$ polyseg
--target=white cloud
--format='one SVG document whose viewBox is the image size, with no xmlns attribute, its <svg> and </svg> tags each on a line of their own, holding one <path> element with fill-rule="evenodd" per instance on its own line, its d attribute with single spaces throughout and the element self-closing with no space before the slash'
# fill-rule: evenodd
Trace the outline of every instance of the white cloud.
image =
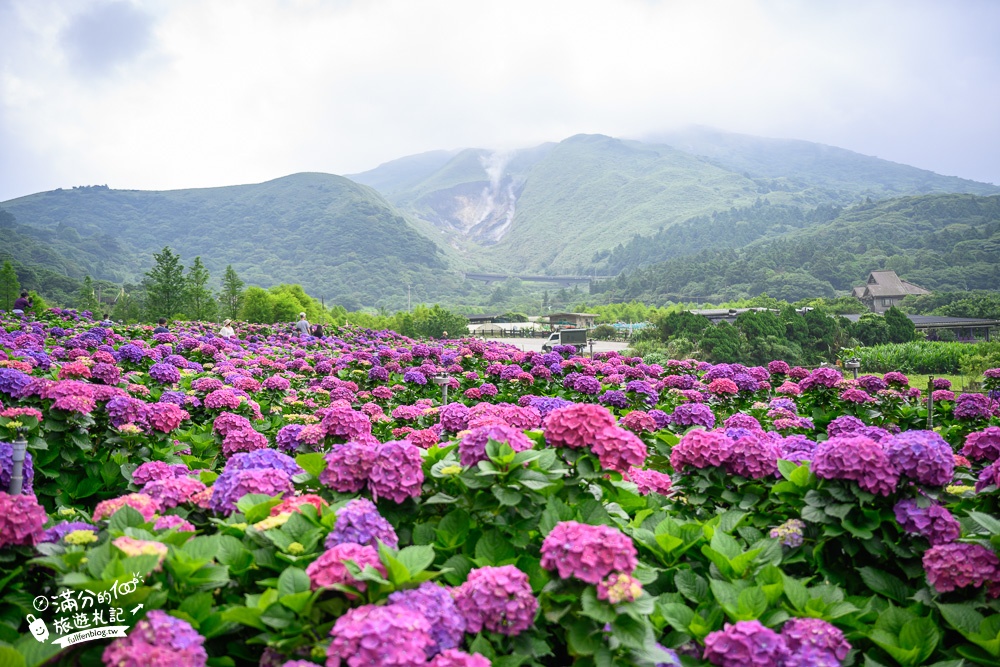
<svg viewBox="0 0 1000 667">
<path fill-rule="evenodd" d="M 692 122 L 756 134 L 816 140 L 950 174 L 1000 182 L 994 155 L 1000 146 L 997 38 L 995 34 L 1000 5 L 988 2 L 850 2 L 573 0 L 482 2 L 463 0 L 358 0 L 354 1 L 208 0 L 108 1 L 0 0 L 0 159 L 0 200 L 44 189 L 102 182 L 120 188 L 165 189 L 260 181 L 299 171 L 355 172 L 405 154 L 440 148 L 525 146 L 585 131 L 634 136 Z"/>
</svg>

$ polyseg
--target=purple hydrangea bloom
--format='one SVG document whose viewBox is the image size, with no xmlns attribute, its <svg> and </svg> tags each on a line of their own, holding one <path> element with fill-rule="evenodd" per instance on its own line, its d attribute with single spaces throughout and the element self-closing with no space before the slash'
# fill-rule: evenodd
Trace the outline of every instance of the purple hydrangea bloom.
<svg viewBox="0 0 1000 667">
<path fill-rule="evenodd" d="M 427 379 L 423 373 L 416 369 L 409 369 L 404 373 L 403 380 L 406 382 L 421 385 L 426 385 Z"/>
<path fill-rule="evenodd" d="M 209 508 L 218 513 L 228 514 L 236 510 L 236 503 L 246 494 L 261 494 L 280 497 L 295 490 L 290 477 L 284 470 L 268 468 L 257 468 L 241 470 L 229 470 L 228 467 L 216 480 L 212 487 L 212 492 L 209 502 Z"/>
<path fill-rule="evenodd" d="M 334 445 L 326 456 L 327 467 L 320 475 L 319 482 L 341 493 L 355 493 L 364 488 L 376 458 L 375 448 L 366 443 L 351 441 L 344 444 Z"/>
<path fill-rule="evenodd" d="M 921 507 L 916 499 L 904 499 L 897 503 L 894 508 L 895 517 L 901 528 L 908 533 L 917 534 L 927 538 L 931 545 L 947 544 L 955 541 L 961 536 L 961 525 L 947 509 L 936 502 L 932 502 L 926 507 Z"/>
<path fill-rule="evenodd" d="M 148 408 L 146 403 L 138 399 L 126 396 L 118 396 L 109 400 L 105 406 L 109 420 L 113 426 L 118 427 L 127 423 L 131 423 L 142 426 L 145 425 L 148 412 Z"/>
<path fill-rule="evenodd" d="M 574 578 L 596 585 L 613 572 L 631 574 L 637 565 L 637 552 L 631 539 L 618 530 L 608 526 L 583 524 L 573 521 L 565 521 L 557 524 L 543 541 L 541 549 L 541 564 L 544 568 L 557 571 L 562 579 Z"/>
<path fill-rule="evenodd" d="M 93 532 L 95 535 L 100 531 L 97 527 L 91 524 L 83 522 L 65 522 L 54 526 L 45 530 L 39 542 L 49 542 L 53 543 L 61 541 L 67 534 L 79 530 L 85 530 Z"/>
<path fill-rule="evenodd" d="M 724 629 L 710 633 L 705 639 L 705 649 L 704 658 L 713 664 L 722 667 L 772 667 L 783 664 L 789 656 L 789 651 L 783 638 L 772 630 L 764 626 L 758 621 L 740 621 L 734 624 L 725 624 Z"/>
<path fill-rule="evenodd" d="M 261 449 L 251 452 L 237 453 L 228 460 L 225 467 L 225 471 L 271 468 L 281 470 L 290 477 L 303 473 L 302 468 L 289 456 L 272 449 Z"/>
<path fill-rule="evenodd" d="M 827 434 L 831 437 L 837 437 L 856 434 L 866 426 L 860 419 L 851 415 L 842 415 L 829 422 L 827 429 Z"/>
<path fill-rule="evenodd" d="M 854 480 L 862 489 L 871 493 L 888 496 L 893 493 L 898 483 L 898 474 L 882 447 L 871 439 L 861 436 L 833 437 L 818 445 L 813 459 L 812 472 L 822 479 L 831 479 Z"/>
<path fill-rule="evenodd" d="M 383 442 L 375 448 L 375 455 L 368 477 L 368 485 L 373 497 L 387 498 L 401 504 L 408 498 L 420 496 L 424 478 L 421 449 L 407 440 Z"/>
<path fill-rule="evenodd" d="M 278 431 L 275 437 L 275 442 L 278 447 L 286 452 L 291 453 L 297 451 L 301 444 L 298 437 L 304 426 L 300 424 L 287 424 Z"/>
<path fill-rule="evenodd" d="M 352 500 L 337 512 L 337 517 L 333 530 L 329 533 L 325 542 L 325 547 L 329 549 L 338 544 L 351 543 L 371 546 L 377 548 L 379 540 L 394 549 L 398 544 L 398 538 L 393 527 L 378 511 L 377 507 L 371 501 L 362 498 Z"/>
<path fill-rule="evenodd" d="M 150 378 L 162 384 L 174 384 L 180 382 L 181 377 L 178 369 L 174 365 L 167 363 L 158 363 L 152 365 L 148 371 Z"/>
<path fill-rule="evenodd" d="M 1000 580 L 1000 560 L 994 552 L 979 544 L 954 542 L 933 546 L 923 554 L 923 564 L 929 584 L 940 593 L 944 593 L 968 586 L 980 587 L 986 583 Z"/>
<path fill-rule="evenodd" d="M 715 425 L 716 419 L 712 410 L 708 405 L 701 403 L 685 403 L 676 407 L 670 417 L 670 423 L 680 426 L 691 426 L 700 425 L 710 429 Z"/>
<path fill-rule="evenodd" d="M 994 462 L 982 470 L 975 485 L 975 491 L 979 493 L 991 486 L 1000 487 L 1000 460 Z"/>
<path fill-rule="evenodd" d="M 523 407 L 533 407 L 538 410 L 542 418 L 546 417 L 548 414 L 557 409 L 568 406 L 573 404 L 573 402 L 559 397 L 542 397 L 527 395 L 519 399 L 519 404 Z"/>
<path fill-rule="evenodd" d="M 445 431 L 456 433 L 467 428 L 469 420 L 469 408 L 461 403 L 454 402 L 443 406 L 439 410 L 439 422 Z"/>
<path fill-rule="evenodd" d="M 730 474 L 737 475 L 750 479 L 759 479 L 774 475 L 777 471 L 778 449 L 771 441 L 749 434 L 735 439 L 730 454 L 723 465 Z"/>
<path fill-rule="evenodd" d="M 527 575 L 513 565 L 497 567 L 487 566 L 470 571 L 467 581 L 453 591 L 454 602 L 465 619 L 467 632 L 477 633 L 484 629 L 509 636 L 515 636 L 532 626 L 538 603 L 531 590 Z"/>
<path fill-rule="evenodd" d="M 600 382 L 595 378 L 586 375 L 578 376 L 573 383 L 573 389 L 578 392 L 588 395 L 595 395 L 599 393 L 602 387 Z"/>
<path fill-rule="evenodd" d="M 8 395 L 16 399 L 21 397 L 21 392 L 31 381 L 31 377 L 19 370 L 11 368 L 0 368 L 0 392 Z"/>
<path fill-rule="evenodd" d="M 814 370 L 806 377 L 799 382 L 799 386 L 802 391 L 806 391 L 815 388 L 833 388 L 843 380 L 843 376 L 841 372 L 833 368 L 823 367 Z"/>
<path fill-rule="evenodd" d="M 628 400 L 624 392 L 617 390 L 607 390 L 598 398 L 599 402 L 605 405 L 610 405 L 619 408 L 625 408 L 628 404 Z"/>
<path fill-rule="evenodd" d="M 992 411 L 989 398 L 983 394 L 969 393 L 964 393 L 959 396 L 956 401 L 953 413 L 956 418 L 965 419 L 988 419 L 992 416 Z"/>
<path fill-rule="evenodd" d="M 143 350 L 137 346 L 130 343 L 128 343 L 118 348 L 116 355 L 118 359 L 136 364 L 140 363 L 143 360 L 144 356 Z"/>
<path fill-rule="evenodd" d="M 207 661 L 207 654 L 203 646 L 205 639 L 186 621 L 174 617 L 160 610 L 153 610 L 129 632 L 127 637 L 117 639 L 107 646 L 102 656 L 104 664 L 119 667 L 137 667 L 149 665 L 184 665 L 188 667 L 204 667 Z"/>
<path fill-rule="evenodd" d="M 769 538 L 779 540 L 782 545 L 792 548 L 800 546 L 804 540 L 804 536 L 803 532 L 806 527 L 805 523 L 798 519 L 791 519 L 772 529 L 769 533 Z"/>
<path fill-rule="evenodd" d="M 487 459 L 486 448 L 489 440 L 507 443 L 516 452 L 531 450 L 534 444 L 520 429 L 502 424 L 491 424 L 475 428 L 465 434 L 459 444 L 459 449 L 461 465 L 467 467 L 475 465 L 479 462 Z"/>
<path fill-rule="evenodd" d="M 912 430 L 890 437 L 885 445 L 890 461 L 898 472 L 924 485 L 941 487 L 951 483 L 954 472 L 954 454 L 949 444 L 937 432 Z"/>
<path fill-rule="evenodd" d="M 790 653 L 789 659 L 785 663 L 785 667 L 838 667 L 846 657 L 851 648 L 840 629 L 819 618 L 793 618 L 786 622 L 782 629 L 781 634 Z"/>
<path fill-rule="evenodd" d="M 447 589 L 432 582 L 423 582 L 419 588 L 394 592 L 389 597 L 389 602 L 422 614 L 430 622 L 430 635 L 433 643 L 428 649 L 428 657 L 445 650 L 457 648 L 463 639 L 466 625 L 465 620 L 459 611 L 452 596 Z"/>
</svg>

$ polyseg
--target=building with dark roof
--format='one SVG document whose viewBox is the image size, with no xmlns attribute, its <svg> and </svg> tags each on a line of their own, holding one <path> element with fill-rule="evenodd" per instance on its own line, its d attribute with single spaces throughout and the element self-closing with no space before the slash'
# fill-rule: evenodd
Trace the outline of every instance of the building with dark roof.
<svg viewBox="0 0 1000 667">
<path fill-rule="evenodd" d="M 894 271 L 888 270 L 884 271 L 871 271 L 865 285 L 854 287 L 851 295 L 860 300 L 873 312 L 883 314 L 891 307 L 899 305 L 906 296 L 930 294 L 930 291 L 911 283 L 901 280 Z"/>
</svg>

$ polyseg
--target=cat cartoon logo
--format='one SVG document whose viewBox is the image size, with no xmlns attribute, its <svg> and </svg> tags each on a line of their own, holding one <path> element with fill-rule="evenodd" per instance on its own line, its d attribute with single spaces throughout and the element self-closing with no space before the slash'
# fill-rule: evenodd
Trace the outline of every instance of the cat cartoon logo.
<svg viewBox="0 0 1000 667">
<path fill-rule="evenodd" d="M 36 618 L 32 615 L 28 613 L 27 618 L 29 625 L 29 630 L 34 637 L 38 642 L 43 643 L 49 638 L 49 631 L 44 620 L 40 618 Z"/>
</svg>

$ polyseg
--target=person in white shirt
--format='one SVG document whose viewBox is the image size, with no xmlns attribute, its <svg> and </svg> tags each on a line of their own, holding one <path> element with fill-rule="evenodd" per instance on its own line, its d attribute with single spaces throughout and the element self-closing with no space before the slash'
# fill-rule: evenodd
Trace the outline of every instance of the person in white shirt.
<svg viewBox="0 0 1000 667">
<path fill-rule="evenodd" d="M 235 336 L 235 332 L 232 326 L 231 327 L 232 322 L 230 319 L 226 319 L 223 324 L 219 332 L 219 336 L 227 338 Z"/>
<path fill-rule="evenodd" d="M 301 335 L 309 335 L 311 326 L 306 318 L 306 312 L 300 312 L 300 319 L 296 322 L 295 327 Z"/>
</svg>

